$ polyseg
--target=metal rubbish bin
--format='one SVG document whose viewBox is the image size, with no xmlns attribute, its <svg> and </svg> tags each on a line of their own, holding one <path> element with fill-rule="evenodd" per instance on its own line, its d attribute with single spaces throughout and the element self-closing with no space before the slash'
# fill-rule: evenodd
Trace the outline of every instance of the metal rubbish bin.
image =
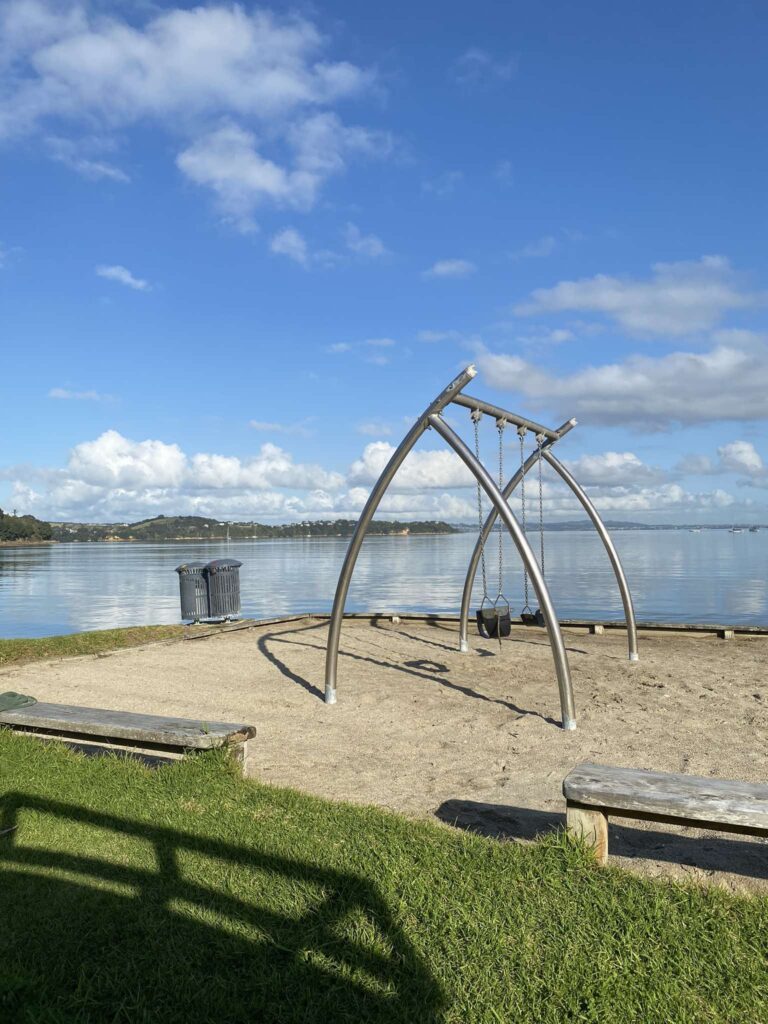
<svg viewBox="0 0 768 1024">
<path fill-rule="evenodd" d="M 208 615 L 213 618 L 226 618 L 238 616 L 241 606 L 239 569 L 243 563 L 234 559 L 219 559 L 209 562 L 205 567 L 205 574 L 208 586 Z"/>
<path fill-rule="evenodd" d="M 179 574 L 181 613 L 182 620 L 199 621 L 209 616 L 208 583 L 205 573 L 205 562 L 189 562 L 178 566 L 175 571 Z"/>
</svg>

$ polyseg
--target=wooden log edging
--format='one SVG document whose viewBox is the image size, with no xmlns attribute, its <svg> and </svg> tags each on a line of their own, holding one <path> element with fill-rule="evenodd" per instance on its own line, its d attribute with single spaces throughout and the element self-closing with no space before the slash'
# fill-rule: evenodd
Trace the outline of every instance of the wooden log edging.
<svg viewBox="0 0 768 1024">
<path fill-rule="evenodd" d="M 648 621 L 639 621 L 636 628 L 648 632 L 666 632 L 715 634 L 729 640 L 735 634 L 761 636 L 768 636 L 768 624 L 762 625 L 703 623 L 683 623 Z M 372 612 L 345 612 L 344 620 L 383 621 L 458 623 L 461 617 L 457 614 L 441 613 L 399 612 L 394 611 Z M 330 620 L 330 613 L 308 612 L 250 620 L 243 620 L 231 626 L 185 637 L 186 641 L 270 625 L 305 620 L 322 622 Z M 596 636 L 612 630 L 626 630 L 625 620 L 587 619 L 560 619 L 561 625 L 568 628 L 585 629 Z M 527 628 L 542 628 L 533 623 L 523 623 L 513 618 L 512 627 L 523 625 Z M 176 642 L 172 639 L 161 643 Z"/>
</svg>

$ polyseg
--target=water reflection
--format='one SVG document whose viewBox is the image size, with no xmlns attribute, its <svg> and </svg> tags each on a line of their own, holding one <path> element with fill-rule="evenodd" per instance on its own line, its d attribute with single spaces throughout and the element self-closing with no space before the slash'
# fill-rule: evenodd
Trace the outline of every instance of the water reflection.
<svg viewBox="0 0 768 1024">
<path fill-rule="evenodd" d="M 22 548 L 0 548 L 0 636 L 33 636 L 136 624 L 179 621 L 178 581 L 174 569 L 181 561 L 232 556 L 244 562 L 241 572 L 244 615 L 262 617 L 303 611 L 328 612 L 348 542 L 335 538 L 204 544 L 68 544 Z M 734 535 L 724 531 L 644 531 L 616 533 L 614 538 L 629 580 L 639 620 L 768 624 L 768 531 Z M 350 591 L 348 610 L 457 612 L 474 534 L 452 536 L 369 538 L 364 544 Z M 546 577 L 561 617 L 620 618 L 623 611 L 613 575 L 600 540 L 590 532 L 546 533 Z M 505 594 L 518 612 L 523 604 L 523 571 L 510 542 L 504 542 Z M 488 577 L 494 595 L 497 587 L 497 553 L 495 539 L 488 544 Z M 530 533 L 531 546 L 538 552 L 539 534 Z"/>
</svg>

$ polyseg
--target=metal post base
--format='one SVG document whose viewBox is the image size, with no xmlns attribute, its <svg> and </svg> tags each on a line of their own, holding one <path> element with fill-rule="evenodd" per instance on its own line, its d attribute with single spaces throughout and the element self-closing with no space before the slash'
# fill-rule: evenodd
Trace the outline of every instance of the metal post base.
<svg viewBox="0 0 768 1024">
<path fill-rule="evenodd" d="M 336 703 L 336 688 L 326 688 L 324 696 L 324 700 L 327 705 L 331 705 Z"/>
<path fill-rule="evenodd" d="M 639 661 L 639 654 L 635 652 L 629 654 L 629 661 L 633 663 L 635 663 Z"/>
<path fill-rule="evenodd" d="M 469 649 L 468 641 L 464 640 L 460 640 L 459 649 L 460 653 L 468 653 Z"/>
<path fill-rule="evenodd" d="M 570 731 L 576 730 L 576 721 L 573 719 L 565 719 L 562 723 L 563 730 Z"/>
</svg>

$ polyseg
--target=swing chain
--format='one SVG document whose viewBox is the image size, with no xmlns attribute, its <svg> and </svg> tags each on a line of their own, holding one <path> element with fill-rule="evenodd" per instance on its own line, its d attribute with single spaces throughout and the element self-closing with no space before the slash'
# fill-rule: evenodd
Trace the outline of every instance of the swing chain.
<svg viewBox="0 0 768 1024">
<path fill-rule="evenodd" d="M 496 425 L 498 433 L 498 481 L 499 491 L 503 493 L 504 483 L 503 434 L 507 421 L 502 418 L 496 419 Z M 503 594 L 503 525 L 500 517 L 497 517 L 498 551 L 498 585 L 496 601 L 497 605 Z"/>
<path fill-rule="evenodd" d="M 483 589 L 483 597 L 481 605 L 488 600 L 487 575 L 485 552 L 485 545 L 482 537 L 484 521 L 483 515 L 481 486 L 479 480 L 477 482 L 477 502 L 479 535 L 481 543 L 481 562 Z M 474 430 L 475 457 L 480 463 L 479 436 L 479 423 L 483 413 L 478 409 L 473 409 L 471 414 Z"/>
<path fill-rule="evenodd" d="M 527 433 L 527 428 L 521 425 L 517 432 L 519 437 L 520 449 L 521 483 L 521 524 L 523 535 L 526 536 L 526 501 L 525 480 L 526 476 L 525 471 L 525 453 L 524 440 Z M 531 612 L 529 601 L 529 589 L 527 569 L 524 562 L 523 566 L 524 580 L 524 606 L 521 612 L 521 616 L 526 612 Z"/>
<path fill-rule="evenodd" d="M 537 433 L 536 438 L 538 453 L 538 477 L 539 499 L 539 521 L 540 543 L 540 561 L 542 578 L 545 576 L 545 555 L 544 532 L 543 497 L 542 460 L 542 452 L 544 441 L 544 435 Z"/>
</svg>

